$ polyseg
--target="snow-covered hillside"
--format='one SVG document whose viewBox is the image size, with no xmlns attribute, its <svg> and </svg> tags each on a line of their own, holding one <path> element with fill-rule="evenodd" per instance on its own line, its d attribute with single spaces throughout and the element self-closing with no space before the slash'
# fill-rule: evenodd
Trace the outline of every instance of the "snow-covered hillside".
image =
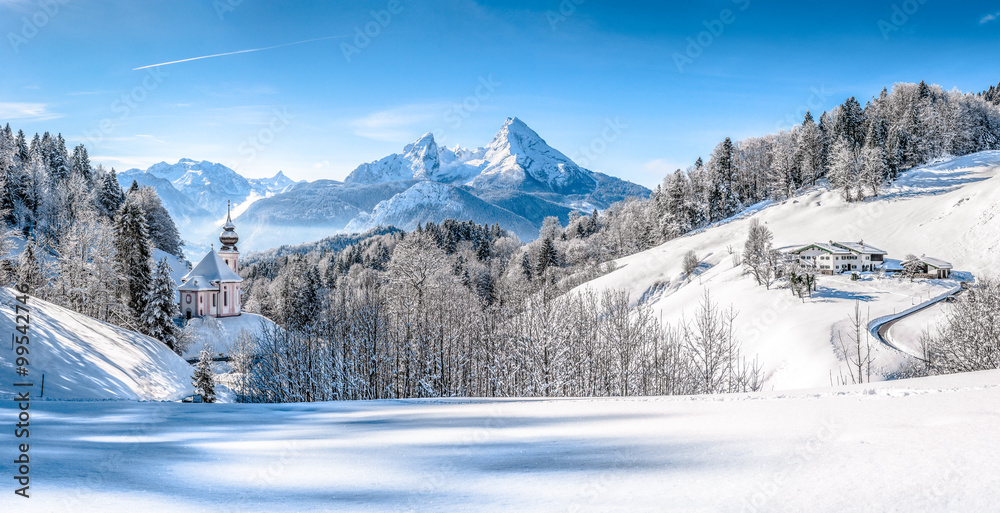
<svg viewBox="0 0 1000 513">
<path fill-rule="evenodd" d="M 786 389 L 828 385 L 847 371 L 833 349 L 842 330 L 848 328 L 855 301 L 862 301 L 862 314 L 871 319 L 903 310 L 939 294 L 957 283 L 946 280 L 919 280 L 913 283 L 899 279 L 867 277 L 855 283 L 847 276 L 824 276 L 819 279 L 819 292 L 802 302 L 785 289 L 766 290 L 736 268 L 729 250 L 742 251 L 751 218 L 757 218 L 773 232 L 775 247 L 788 247 L 815 242 L 860 240 L 889 252 L 889 258 L 902 259 L 909 253 L 941 258 L 955 264 L 956 278 L 997 273 L 1000 251 L 1000 151 L 974 154 L 910 170 L 880 197 L 859 204 L 844 202 L 837 193 L 822 185 L 781 203 L 759 205 L 745 214 L 618 261 L 618 270 L 583 286 L 596 289 L 626 288 L 636 300 L 647 301 L 668 323 L 690 316 L 706 290 L 721 307 L 733 307 L 739 314 L 735 326 L 748 354 L 757 354 L 770 377 L 769 386 Z M 878 371 L 891 372 L 899 362 L 899 353 L 880 347 L 876 366 Z M 703 263 L 693 280 L 683 277 L 682 258 L 692 250 Z"/>
<path fill-rule="evenodd" d="M 545 216 L 556 216 L 565 224 L 572 209 L 589 212 L 595 208 L 603 209 L 628 196 L 648 196 L 651 191 L 632 183 L 582 168 L 550 145 L 518 118 L 509 118 L 487 146 L 475 149 L 439 147 L 432 134 L 426 134 L 397 154 L 360 166 L 342 183 L 326 181 L 297 185 L 285 193 L 256 202 L 236 220 L 246 238 L 243 245 L 249 250 L 259 250 L 274 245 L 302 243 L 343 231 L 363 230 L 386 224 L 410 228 L 421 222 L 441 222 L 446 219 L 471 220 L 483 224 L 497 223 L 526 240 L 535 238 Z"/>
<path fill-rule="evenodd" d="M 30 377 L 35 384 L 34 393 L 39 395 L 43 373 L 45 377 L 44 399 L 88 399 L 177 400 L 191 392 L 191 366 L 160 342 L 145 336 L 101 322 L 31 296 L 28 303 L 30 310 L 29 334 L 30 340 Z M 15 291 L 0 287 L 0 333 L 15 333 Z M 14 361 L 6 356 L 0 359 L 0 397 L 9 398 L 14 396 L 13 383 L 22 379 L 16 376 Z"/>
<path fill-rule="evenodd" d="M 859 511 L 994 511 L 1000 496 L 1000 462 L 996 457 L 996 434 L 1000 428 L 1000 370 L 823 390 L 692 397 L 540 400 L 414 400 L 265 405 L 261 404 L 99 403 L 50 402 L 32 403 L 32 461 L 37 453 L 41 464 L 31 467 L 32 499 L 18 502 L 18 511 L 262 512 L 401 511 L 531 512 L 788 511 L 830 512 Z M 0 418 L 14 420 L 16 403 L 0 402 Z M 0 440 L 12 447 L 12 432 L 6 429 Z"/>
<path fill-rule="evenodd" d="M 203 349 L 210 348 L 214 355 L 228 355 L 242 332 L 251 335 L 260 333 L 264 330 L 275 326 L 274 322 L 262 316 L 244 312 L 239 317 L 219 318 L 205 317 L 188 320 L 185 329 L 192 337 L 191 345 L 187 347 L 184 355 L 185 359 L 197 358 Z"/>
</svg>

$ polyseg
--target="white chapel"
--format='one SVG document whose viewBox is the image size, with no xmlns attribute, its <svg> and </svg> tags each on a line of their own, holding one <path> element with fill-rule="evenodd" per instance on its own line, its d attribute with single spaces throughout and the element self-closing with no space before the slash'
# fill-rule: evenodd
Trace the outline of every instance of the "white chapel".
<svg viewBox="0 0 1000 513">
<path fill-rule="evenodd" d="M 239 252 L 236 245 L 239 239 L 231 219 L 231 204 L 227 214 L 227 220 L 220 235 L 221 248 L 217 253 L 213 248 L 182 280 L 182 284 L 179 288 L 179 308 L 182 316 L 187 319 L 206 316 L 217 317 L 232 317 L 241 315 L 241 286 L 243 279 L 238 275 L 239 267 Z"/>
</svg>

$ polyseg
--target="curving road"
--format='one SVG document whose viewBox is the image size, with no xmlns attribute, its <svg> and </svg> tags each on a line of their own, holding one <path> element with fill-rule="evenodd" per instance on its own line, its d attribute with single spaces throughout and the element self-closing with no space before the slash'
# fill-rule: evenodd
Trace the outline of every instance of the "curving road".
<svg viewBox="0 0 1000 513">
<path fill-rule="evenodd" d="M 901 348 L 892 343 L 886 336 L 892 325 L 901 320 L 949 298 L 956 296 L 963 291 L 963 286 L 960 284 L 955 287 L 940 295 L 928 301 L 919 304 L 911 308 L 895 314 L 881 317 L 871 321 L 868 325 L 868 332 L 879 341 L 887 346 L 904 353 L 920 358 L 923 356 Z"/>
</svg>

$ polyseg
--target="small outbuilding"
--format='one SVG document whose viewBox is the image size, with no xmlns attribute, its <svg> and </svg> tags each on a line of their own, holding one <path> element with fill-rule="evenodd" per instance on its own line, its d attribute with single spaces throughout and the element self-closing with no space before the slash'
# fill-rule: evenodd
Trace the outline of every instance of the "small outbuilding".
<svg viewBox="0 0 1000 513">
<path fill-rule="evenodd" d="M 951 263 L 935 258 L 924 256 L 918 258 L 921 264 L 919 270 L 920 274 L 923 274 L 930 278 L 946 279 L 951 277 L 950 276 L 953 266 Z"/>
</svg>

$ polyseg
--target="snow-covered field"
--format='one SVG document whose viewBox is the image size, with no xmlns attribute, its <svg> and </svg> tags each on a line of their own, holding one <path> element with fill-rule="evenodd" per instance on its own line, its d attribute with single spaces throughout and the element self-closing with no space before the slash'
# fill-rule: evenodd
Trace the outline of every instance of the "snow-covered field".
<svg viewBox="0 0 1000 513">
<path fill-rule="evenodd" d="M 237 317 L 221 318 L 195 318 L 186 322 L 194 338 L 192 344 L 187 348 L 184 354 L 184 358 L 197 358 L 203 348 L 210 347 L 213 354 L 228 354 L 231 348 L 236 342 L 241 332 L 252 334 L 259 333 L 267 326 L 274 326 L 273 321 L 259 315 L 244 312 L 243 314 Z"/>
<path fill-rule="evenodd" d="M 1000 428 L 1000 371 L 787 393 L 774 392 L 720 396 L 575 400 L 428 400 L 262 405 L 107 402 L 32 402 L 32 497 L 26 501 L 7 491 L 0 500 L 4 512 L 160 512 L 477 511 L 564 512 L 721 511 L 744 512 L 785 511 L 994 511 L 1000 498 L 1000 461 L 996 457 L 996 434 Z M 12 425 L 16 409 L 7 401 L 0 406 L 0 424 Z M 0 430 L 0 446 L 11 447 L 14 441 L 9 429 Z"/>
<path fill-rule="evenodd" d="M 48 399 L 79 399 L 96 400 L 119 399 L 146 400 L 177 400 L 191 393 L 191 366 L 159 341 L 91 318 L 41 300 L 31 296 L 27 305 L 30 309 L 29 336 L 29 381 L 35 384 L 32 394 L 36 398 L 41 392 L 41 379 L 44 372 L 44 397 Z M 16 395 L 12 383 L 25 380 L 17 376 L 13 352 L 3 349 L 0 361 L 0 398 L 8 399 Z M 8 288 L 0 288 L 0 334 L 13 334 L 17 325 L 15 314 L 15 292 Z"/>
<path fill-rule="evenodd" d="M 996 274 L 1000 256 L 1000 152 L 981 152 L 908 171 L 880 197 L 860 204 L 848 204 L 825 186 L 819 186 L 781 203 L 761 205 L 736 218 L 618 261 L 618 270 L 582 286 L 597 289 L 626 288 L 635 300 L 647 301 L 667 323 L 690 317 L 706 290 L 723 309 L 732 306 L 739 314 L 734 326 L 747 354 L 758 356 L 769 376 L 768 389 L 793 389 L 828 385 L 847 371 L 834 348 L 844 330 L 849 328 L 855 302 L 861 300 L 863 317 L 872 319 L 905 310 L 956 285 L 956 281 L 880 279 L 872 277 L 853 283 L 848 276 L 820 277 L 818 293 L 802 302 L 785 289 L 767 290 L 741 274 L 729 250 L 742 251 L 751 218 L 758 218 L 773 232 L 775 248 L 798 246 L 813 242 L 862 240 L 889 253 L 889 258 L 902 259 L 909 253 L 937 257 L 954 263 L 957 276 Z M 902 357 L 895 351 L 877 348 L 876 366 L 880 372 L 891 373 Z M 692 249 L 703 263 L 695 279 L 684 279 L 682 268 L 683 254 Z"/>
</svg>

